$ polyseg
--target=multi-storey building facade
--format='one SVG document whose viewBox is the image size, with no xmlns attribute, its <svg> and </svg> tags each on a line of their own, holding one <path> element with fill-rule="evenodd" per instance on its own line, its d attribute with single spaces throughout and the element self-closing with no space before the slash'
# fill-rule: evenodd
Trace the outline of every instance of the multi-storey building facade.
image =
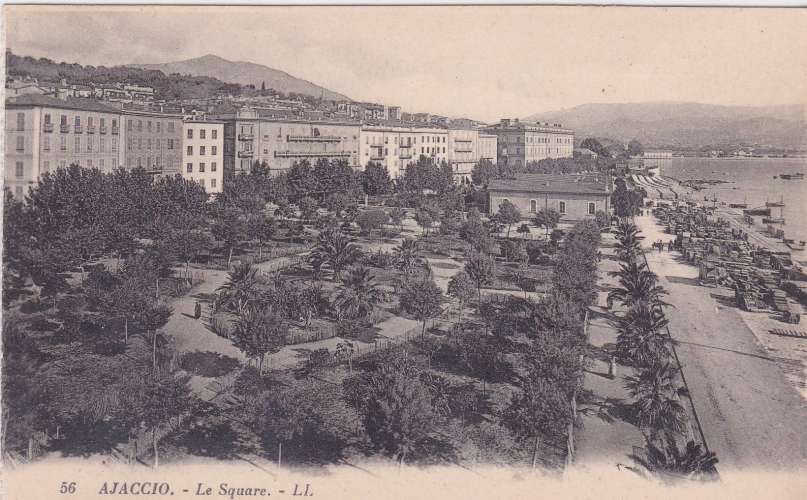
<svg viewBox="0 0 807 500">
<path fill-rule="evenodd" d="M 120 135 L 120 111 L 93 100 L 68 97 L 63 99 L 47 96 L 30 94 L 6 100 L 6 115 L 5 183 L 17 197 L 21 197 L 33 186 L 44 173 L 73 164 L 109 172 L 119 165 Z"/>
<path fill-rule="evenodd" d="M 183 123 L 182 142 L 182 167 L 181 172 L 183 177 L 199 183 L 209 193 L 219 193 L 223 191 L 224 149 L 224 122 L 216 121 L 195 121 L 188 120 Z"/>
<path fill-rule="evenodd" d="M 574 142 L 574 134 L 572 130 L 563 128 L 559 125 L 546 123 L 542 124 L 523 122 L 517 119 L 502 119 L 500 123 L 484 129 L 487 134 L 497 135 L 497 161 L 501 164 L 518 167 L 528 163 L 548 158 L 565 158 L 573 156 Z"/>
<path fill-rule="evenodd" d="M 124 108 L 121 112 L 121 145 L 120 164 L 128 169 L 137 168 L 143 168 L 152 173 L 169 175 L 179 173 L 182 159 L 182 143 L 183 123 L 181 114 L 168 114 Z"/>
<path fill-rule="evenodd" d="M 390 177 L 395 179 L 401 176 L 409 163 L 416 161 L 421 155 L 429 157 L 438 163 L 446 159 L 444 139 L 447 131 L 438 129 L 427 129 L 408 126 L 400 122 L 390 122 L 385 124 L 365 125 L 361 127 L 360 150 L 360 160 L 362 169 L 369 163 L 377 163 L 387 167 Z"/>
<path fill-rule="evenodd" d="M 479 160 L 484 159 L 496 164 L 497 162 L 497 137 L 496 135 L 479 132 Z"/>
<path fill-rule="evenodd" d="M 460 127 L 449 127 L 448 132 L 448 161 L 452 168 L 455 180 L 461 183 L 465 183 L 469 181 L 471 172 L 480 158 L 480 145 L 479 132 L 476 128 Z"/>
<path fill-rule="evenodd" d="M 266 162 L 272 172 L 286 171 L 295 163 L 306 160 L 313 164 L 322 158 L 333 160 L 345 160 L 351 167 L 360 168 L 359 153 L 360 126 L 358 122 L 328 120 L 304 120 L 287 114 L 257 111 L 252 109 L 243 108 L 233 113 L 216 115 L 215 118 L 224 121 L 224 167 L 230 171 L 249 171 L 253 162 Z"/>
</svg>

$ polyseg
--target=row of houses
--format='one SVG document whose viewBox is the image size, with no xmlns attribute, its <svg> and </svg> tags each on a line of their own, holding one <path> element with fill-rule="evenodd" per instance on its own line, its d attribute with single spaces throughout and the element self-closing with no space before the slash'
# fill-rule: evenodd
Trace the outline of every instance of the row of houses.
<svg viewBox="0 0 807 500">
<path fill-rule="evenodd" d="M 517 165 L 546 158 L 572 157 L 573 132 L 556 125 L 527 123 L 507 120 L 490 127 L 481 127 L 469 120 L 453 120 L 440 125 L 430 122 L 408 122 L 401 120 L 360 121 L 249 106 L 220 108 L 204 115 L 190 115 L 163 107 L 141 106 L 68 96 L 29 94 L 8 98 L 6 103 L 5 185 L 20 196 L 45 173 L 72 164 L 109 171 L 120 166 L 128 169 L 140 167 L 155 174 L 172 175 L 178 173 L 203 185 L 209 193 L 221 192 L 225 172 L 248 171 L 254 162 L 265 162 L 272 172 L 282 172 L 303 159 L 315 164 L 318 159 L 342 160 L 355 169 L 363 169 L 369 162 L 386 166 L 392 178 L 402 177 L 407 165 L 424 156 L 450 165 L 458 183 L 469 183 L 472 169 L 481 160 Z"/>
</svg>

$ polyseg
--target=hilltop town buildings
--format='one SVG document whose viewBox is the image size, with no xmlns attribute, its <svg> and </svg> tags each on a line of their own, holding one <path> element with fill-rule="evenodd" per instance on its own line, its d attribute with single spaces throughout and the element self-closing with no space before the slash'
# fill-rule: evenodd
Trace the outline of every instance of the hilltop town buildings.
<svg viewBox="0 0 807 500">
<path fill-rule="evenodd" d="M 611 181 L 606 174 L 571 174 L 563 175 L 541 174 L 521 174 L 512 179 L 499 179 L 491 180 L 488 186 L 490 214 L 497 213 L 501 204 L 506 200 L 515 205 L 525 218 L 545 209 L 553 209 L 559 213 L 563 222 L 575 221 L 595 216 L 597 210 L 608 213 L 610 196 L 613 189 Z"/>
</svg>

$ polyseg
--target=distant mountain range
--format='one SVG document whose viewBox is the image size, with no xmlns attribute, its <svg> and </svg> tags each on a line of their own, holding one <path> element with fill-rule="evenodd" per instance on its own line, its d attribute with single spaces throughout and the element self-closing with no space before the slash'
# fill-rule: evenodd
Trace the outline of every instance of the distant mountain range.
<svg viewBox="0 0 807 500">
<path fill-rule="evenodd" d="M 644 102 L 646 103 L 587 104 L 551 112 L 539 113 L 528 116 L 523 120 L 558 123 L 575 130 L 576 137 L 603 137 L 625 142 L 635 138 L 645 146 L 684 149 L 698 149 L 708 147 L 751 145 L 801 149 L 807 148 L 807 107 L 803 105 L 790 105 L 759 107 L 713 105 L 687 102 Z"/>
<path fill-rule="evenodd" d="M 238 62 L 230 61 L 215 55 L 209 54 L 198 58 L 181 61 L 158 64 L 134 64 L 129 66 L 140 68 L 161 71 L 167 75 L 174 73 L 196 76 L 206 76 L 230 83 L 237 83 L 243 85 L 253 85 L 259 89 L 264 82 L 266 87 L 288 94 L 292 92 L 330 100 L 339 100 L 351 101 L 348 97 L 282 71 L 262 65 L 248 62 Z"/>
</svg>

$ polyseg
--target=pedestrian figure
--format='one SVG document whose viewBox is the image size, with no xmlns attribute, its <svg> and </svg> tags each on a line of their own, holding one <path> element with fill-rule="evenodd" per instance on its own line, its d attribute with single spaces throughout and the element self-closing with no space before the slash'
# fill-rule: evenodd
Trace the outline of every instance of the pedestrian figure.
<svg viewBox="0 0 807 500">
<path fill-rule="evenodd" d="M 199 302 L 197 301 L 195 305 L 194 312 L 194 318 L 198 320 L 201 316 L 201 306 Z"/>
<path fill-rule="evenodd" d="M 610 361 L 608 373 L 609 378 L 613 378 L 612 379 L 616 377 L 616 357 L 612 356 Z"/>
</svg>

